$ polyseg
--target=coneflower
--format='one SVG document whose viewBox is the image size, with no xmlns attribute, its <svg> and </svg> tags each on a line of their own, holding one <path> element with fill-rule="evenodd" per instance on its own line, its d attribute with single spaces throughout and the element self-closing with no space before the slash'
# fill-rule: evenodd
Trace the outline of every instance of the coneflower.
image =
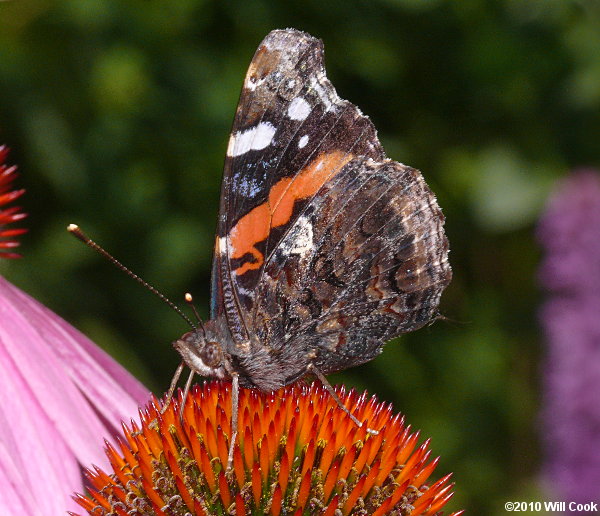
<svg viewBox="0 0 600 516">
<path fill-rule="evenodd" d="M 19 206 L 4 207 L 24 195 L 25 189 L 13 190 L 13 182 L 17 176 L 17 167 L 5 165 L 5 161 L 9 151 L 8 147 L 2 145 L 0 148 L 0 258 L 19 258 L 20 254 L 16 253 L 12 250 L 20 245 L 19 241 L 15 238 L 28 231 L 27 229 L 17 228 L 6 229 L 5 226 L 21 220 L 27 216 Z"/>
<path fill-rule="evenodd" d="M 0 279 L 0 514 L 53 516 L 78 507 L 70 497 L 74 489 L 83 489 L 82 464 L 108 463 L 97 445 L 100 439 L 114 434 L 120 421 L 135 412 L 139 404 L 148 400 L 148 391 L 124 369 L 82 334 L 44 306 L 1 277 Z M 27 229 L 5 229 L 6 225 L 19 221 L 26 216 L 18 206 L 3 208 L 22 195 L 24 190 L 14 190 L 12 184 L 16 176 L 16 167 L 3 164 L 9 150 L 3 145 L 0 149 L 0 258 L 15 258 L 19 256 L 11 250 L 18 246 L 16 238 Z"/>
<path fill-rule="evenodd" d="M 75 500 L 92 515 L 263 515 L 381 515 L 388 514 L 422 516 L 437 514 L 453 495 L 449 474 L 435 481 L 430 480 L 440 458 L 431 458 L 428 439 L 419 445 L 419 433 L 406 426 L 403 417 L 393 413 L 391 406 L 343 388 L 336 390 L 343 402 L 364 425 L 359 428 L 336 403 L 321 384 L 295 384 L 269 394 L 247 389 L 240 391 L 239 432 L 231 469 L 227 470 L 231 415 L 230 384 L 214 381 L 192 388 L 180 415 L 181 398 L 172 402 L 163 415 L 156 400 L 141 411 L 141 424 L 124 425 L 124 434 L 117 447 L 106 445 L 113 472 L 95 468 L 87 472 L 91 486 L 88 497 L 78 495 Z M 379 433 L 367 433 L 367 426 Z"/>
</svg>

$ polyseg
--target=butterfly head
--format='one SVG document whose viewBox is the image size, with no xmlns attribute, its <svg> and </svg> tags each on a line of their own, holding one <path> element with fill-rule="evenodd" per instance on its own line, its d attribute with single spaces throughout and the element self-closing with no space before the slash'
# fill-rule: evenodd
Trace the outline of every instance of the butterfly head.
<svg viewBox="0 0 600 516">
<path fill-rule="evenodd" d="M 199 328 L 185 334 L 173 344 L 184 360 L 190 369 L 202 376 L 221 378 L 228 378 L 229 375 L 226 370 L 226 358 L 222 346 L 217 339 L 210 334 Z"/>
</svg>

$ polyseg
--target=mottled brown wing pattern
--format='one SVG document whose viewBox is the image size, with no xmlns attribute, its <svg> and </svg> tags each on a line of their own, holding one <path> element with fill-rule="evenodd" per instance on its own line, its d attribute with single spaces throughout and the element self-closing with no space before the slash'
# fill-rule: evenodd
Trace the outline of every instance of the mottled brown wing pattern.
<svg viewBox="0 0 600 516">
<path fill-rule="evenodd" d="M 272 31 L 260 45 L 248 70 L 235 119 L 226 159 L 213 272 L 213 298 L 212 317 L 226 317 L 234 342 L 246 341 L 252 333 L 252 314 L 266 258 L 276 250 L 299 214 L 299 207 L 310 202 L 324 184 L 336 175 L 346 163 L 358 156 L 366 156 L 380 161 L 386 157 L 377 139 L 375 127 L 353 104 L 339 98 L 325 74 L 322 42 L 298 30 Z"/>
<path fill-rule="evenodd" d="M 300 348 L 315 356 L 314 362 L 325 374 L 368 361 L 379 353 L 384 342 L 392 337 L 420 328 L 435 317 L 441 294 L 452 278 L 448 259 L 448 243 L 443 230 L 444 218 L 433 194 L 426 184 L 419 171 L 389 160 L 378 162 L 362 157 L 351 161 L 307 203 L 297 207 L 298 216 L 291 229 L 266 262 L 262 281 L 257 290 L 253 326 L 261 342 L 268 343 L 276 352 L 289 347 Z"/>
</svg>

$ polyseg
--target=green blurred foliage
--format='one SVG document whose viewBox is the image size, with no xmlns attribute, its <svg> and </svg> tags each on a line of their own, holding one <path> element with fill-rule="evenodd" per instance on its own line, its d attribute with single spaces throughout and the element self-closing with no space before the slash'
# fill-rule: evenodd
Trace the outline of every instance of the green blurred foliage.
<svg viewBox="0 0 600 516">
<path fill-rule="evenodd" d="M 0 3 L 0 141 L 12 147 L 11 161 L 21 168 L 30 233 L 23 239 L 24 260 L 0 264 L 0 272 L 84 331 L 160 394 L 165 390 L 179 359 L 169 344 L 187 328 L 177 315 L 67 234 L 66 224 L 76 222 L 132 269 L 177 302 L 187 290 L 193 293 L 202 316 L 207 316 L 211 254 L 223 160 L 229 130 L 246 68 L 258 43 L 271 29 L 292 26 L 325 40 L 328 72 L 339 92 L 372 117 L 390 157 L 422 169 L 447 215 L 454 279 L 443 298 L 442 311 L 449 318 L 387 346 L 381 359 L 331 378 L 387 399 L 433 442 L 434 453 L 442 455 L 439 472 L 454 471 L 457 494 L 451 508 L 468 508 L 472 514 L 504 514 L 504 500 L 542 498 L 535 486 L 541 463 L 538 414 L 541 341 L 536 322 L 537 293 L 535 271 L 539 256 L 532 229 L 551 184 L 574 167 L 600 164 L 600 4 L 593 0 L 375 0 L 359 2 L 169 0 L 14 0 Z"/>
</svg>

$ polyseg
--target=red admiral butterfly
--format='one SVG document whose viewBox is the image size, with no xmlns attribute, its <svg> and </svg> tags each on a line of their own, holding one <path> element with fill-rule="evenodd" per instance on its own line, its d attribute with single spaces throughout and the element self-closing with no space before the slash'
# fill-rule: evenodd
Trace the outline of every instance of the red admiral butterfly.
<svg viewBox="0 0 600 516">
<path fill-rule="evenodd" d="M 173 343 L 184 359 L 174 378 L 168 400 L 185 364 L 192 370 L 185 393 L 194 374 L 233 380 L 231 459 L 237 426 L 237 402 L 239 385 L 271 392 L 310 374 L 318 376 L 343 408 L 323 375 L 367 362 L 379 355 L 386 340 L 426 325 L 436 317 L 441 293 L 451 280 L 447 239 L 443 230 L 444 216 L 419 171 L 387 158 L 370 120 L 354 105 L 340 98 L 324 73 L 322 41 L 294 29 L 272 31 L 259 46 L 247 72 L 227 149 L 212 273 L 211 319 Z M 69 230 L 93 247 L 98 247 L 73 226 Z M 357 424 L 362 425 L 344 408 Z"/>
<path fill-rule="evenodd" d="M 379 354 L 386 340 L 424 326 L 436 317 L 440 295 L 452 278 L 442 212 L 419 171 L 387 158 L 372 123 L 353 103 L 340 99 L 324 72 L 322 41 L 295 29 L 271 31 L 257 49 L 246 75 L 227 150 L 213 266 L 211 320 L 173 343 L 191 370 L 205 376 L 233 379 L 236 385 L 274 391 L 311 373 L 320 376 L 367 362 Z"/>
</svg>

